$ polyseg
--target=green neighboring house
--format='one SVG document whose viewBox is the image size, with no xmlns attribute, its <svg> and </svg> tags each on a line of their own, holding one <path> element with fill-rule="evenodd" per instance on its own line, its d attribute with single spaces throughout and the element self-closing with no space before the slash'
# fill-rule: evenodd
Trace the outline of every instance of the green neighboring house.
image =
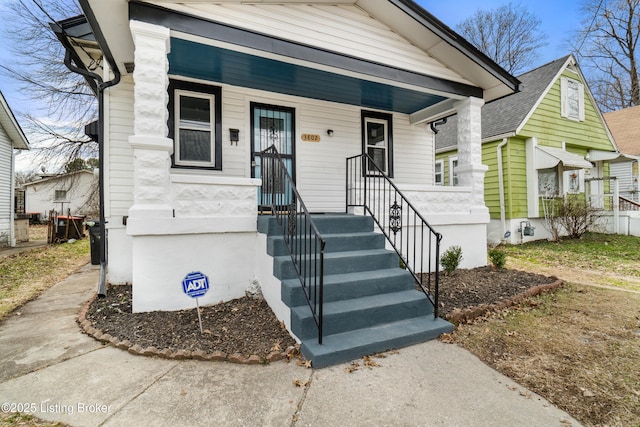
<svg viewBox="0 0 640 427">
<path fill-rule="evenodd" d="M 608 165 L 603 161 L 617 154 L 616 146 L 573 55 L 568 55 L 517 77 L 523 83 L 520 92 L 488 103 L 482 107 L 482 163 L 489 167 L 485 177 L 485 202 L 490 212 L 491 221 L 487 229 L 489 243 L 518 243 L 551 237 L 544 225 L 544 214 L 550 210 L 554 199 L 569 194 L 588 194 L 599 203 L 607 203 L 602 195 L 608 187 L 608 180 L 594 180 L 608 175 Z M 436 126 L 436 151 L 435 182 L 441 185 L 459 185 L 456 174 L 457 160 L 457 116 L 450 116 L 445 123 Z"/>
</svg>

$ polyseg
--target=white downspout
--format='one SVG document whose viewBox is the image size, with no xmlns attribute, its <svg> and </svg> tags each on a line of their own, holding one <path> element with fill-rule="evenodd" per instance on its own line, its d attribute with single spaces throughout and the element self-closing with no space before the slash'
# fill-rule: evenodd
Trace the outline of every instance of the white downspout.
<svg viewBox="0 0 640 427">
<path fill-rule="evenodd" d="M 498 174 L 499 186 L 500 208 L 500 214 L 502 231 L 501 240 L 505 241 L 506 225 L 505 200 L 504 189 L 503 167 L 502 162 L 502 148 L 508 143 L 508 138 L 503 138 L 502 142 L 497 146 L 497 158 Z"/>
<path fill-rule="evenodd" d="M 15 169 L 15 150 L 12 145 L 10 149 L 11 154 L 10 171 L 10 206 L 9 243 L 8 241 L 10 247 L 16 247 L 15 230 L 15 212 L 14 214 L 15 206 L 15 175 L 14 177 Z"/>
<path fill-rule="evenodd" d="M 620 226 L 619 221 L 620 221 L 619 202 L 619 181 L 616 179 L 614 179 L 613 205 L 614 217 L 614 234 L 619 234 L 620 230 Z"/>
</svg>

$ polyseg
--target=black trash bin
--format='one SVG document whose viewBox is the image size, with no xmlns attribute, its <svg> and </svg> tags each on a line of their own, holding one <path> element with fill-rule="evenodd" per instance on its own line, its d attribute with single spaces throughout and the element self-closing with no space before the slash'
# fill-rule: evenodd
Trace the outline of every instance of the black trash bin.
<svg viewBox="0 0 640 427">
<path fill-rule="evenodd" d="M 86 223 L 89 230 L 90 243 L 91 261 L 92 265 L 100 265 L 100 225 L 99 221 L 90 221 Z"/>
</svg>

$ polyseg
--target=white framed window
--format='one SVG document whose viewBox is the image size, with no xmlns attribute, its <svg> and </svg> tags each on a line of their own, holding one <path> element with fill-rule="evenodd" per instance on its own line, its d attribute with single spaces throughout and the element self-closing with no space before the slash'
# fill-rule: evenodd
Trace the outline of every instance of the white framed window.
<svg viewBox="0 0 640 427">
<path fill-rule="evenodd" d="M 173 167 L 212 169 L 222 170 L 221 135 L 221 89 L 217 87 L 187 82 L 172 80 L 169 87 L 170 98 L 169 103 L 169 137 L 174 139 Z"/>
<path fill-rule="evenodd" d="M 436 160 L 434 168 L 434 179 L 435 185 L 444 185 L 444 160 L 440 159 L 441 160 Z"/>
<path fill-rule="evenodd" d="M 175 144 L 175 165 L 200 166 L 215 167 L 215 146 L 213 139 L 215 133 L 214 106 L 215 96 L 179 90 L 175 91 L 175 132 L 174 136 Z"/>
<path fill-rule="evenodd" d="M 572 120 L 581 121 L 585 121 L 584 92 L 584 85 L 578 81 L 565 77 L 561 77 L 561 116 Z"/>
<path fill-rule="evenodd" d="M 542 197 L 547 198 L 551 198 L 555 197 L 559 195 L 559 180 L 558 169 L 556 166 L 555 168 L 543 169 L 538 170 L 538 194 Z"/>
<path fill-rule="evenodd" d="M 583 193 L 585 188 L 585 172 L 584 168 L 579 170 L 569 170 L 563 172 L 563 178 L 565 190 L 565 193 L 574 194 Z"/>
<path fill-rule="evenodd" d="M 449 185 L 454 186 L 458 186 L 459 184 L 457 172 L 456 170 L 458 165 L 458 157 L 456 156 L 452 156 L 450 157 L 449 158 Z"/>
</svg>

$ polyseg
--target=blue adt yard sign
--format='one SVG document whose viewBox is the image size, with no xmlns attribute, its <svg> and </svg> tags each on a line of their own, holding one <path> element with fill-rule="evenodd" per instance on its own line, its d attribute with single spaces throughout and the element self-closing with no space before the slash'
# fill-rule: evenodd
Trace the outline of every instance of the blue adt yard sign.
<svg viewBox="0 0 640 427">
<path fill-rule="evenodd" d="M 196 305 L 200 329 L 200 332 L 203 333 L 203 329 L 199 305 L 198 301 L 198 297 L 205 295 L 209 288 L 209 281 L 207 276 L 200 272 L 191 272 L 184 277 L 182 284 L 183 292 L 189 296 L 196 299 Z"/>
<path fill-rule="evenodd" d="M 200 272 L 191 272 L 185 276 L 182 282 L 183 292 L 187 295 L 193 298 L 197 298 L 205 295 L 209 288 L 209 280 L 207 276 Z"/>
</svg>

